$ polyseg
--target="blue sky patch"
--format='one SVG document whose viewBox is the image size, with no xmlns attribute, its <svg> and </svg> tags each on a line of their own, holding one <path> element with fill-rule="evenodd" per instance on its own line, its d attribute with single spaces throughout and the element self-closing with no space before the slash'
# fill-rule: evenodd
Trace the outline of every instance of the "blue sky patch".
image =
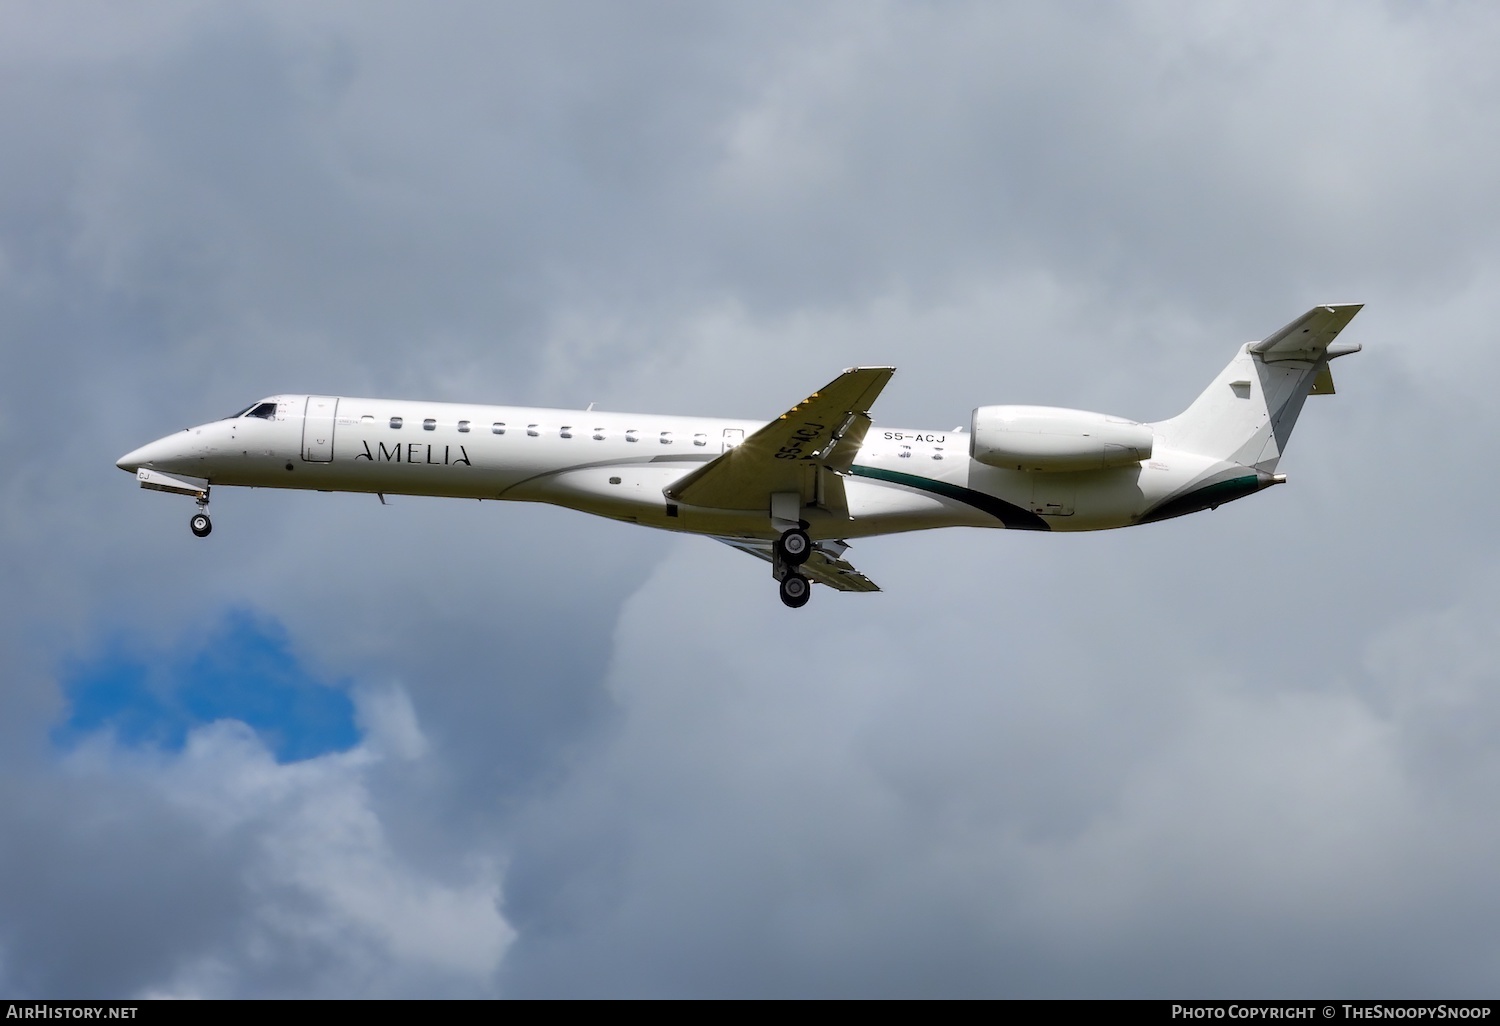
<svg viewBox="0 0 1500 1026">
<path fill-rule="evenodd" d="M 111 729 L 123 745 L 180 751 L 191 728 L 220 719 L 240 720 L 255 730 L 279 762 L 292 762 L 353 747 L 359 740 L 353 705 L 342 682 L 319 680 L 294 657 L 287 631 L 275 620 L 232 610 L 206 635 L 186 640 L 171 652 L 141 652 L 122 639 L 107 645 L 99 657 L 65 668 L 62 682 L 70 707 L 67 719 L 52 731 L 53 742 L 69 749 L 87 735 Z"/>
</svg>

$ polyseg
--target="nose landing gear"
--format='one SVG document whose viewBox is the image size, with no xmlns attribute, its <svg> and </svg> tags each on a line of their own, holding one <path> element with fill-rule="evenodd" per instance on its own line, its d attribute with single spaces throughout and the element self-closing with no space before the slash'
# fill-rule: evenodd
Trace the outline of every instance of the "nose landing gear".
<svg viewBox="0 0 1500 1026">
<path fill-rule="evenodd" d="M 206 537 L 211 533 L 212 525 L 208 512 L 208 493 L 206 489 L 196 495 L 198 511 L 190 519 L 190 529 L 195 536 L 201 538 Z"/>
</svg>

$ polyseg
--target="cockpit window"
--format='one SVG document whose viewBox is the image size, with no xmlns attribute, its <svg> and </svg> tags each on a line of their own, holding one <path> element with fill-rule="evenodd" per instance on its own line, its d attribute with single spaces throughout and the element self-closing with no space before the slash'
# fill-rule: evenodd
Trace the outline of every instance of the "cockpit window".
<svg viewBox="0 0 1500 1026">
<path fill-rule="evenodd" d="M 277 409 L 277 404 L 273 402 L 260 402 L 251 405 L 233 415 L 229 419 L 237 419 L 245 417 L 252 417 L 274 421 Z"/>
</svg>

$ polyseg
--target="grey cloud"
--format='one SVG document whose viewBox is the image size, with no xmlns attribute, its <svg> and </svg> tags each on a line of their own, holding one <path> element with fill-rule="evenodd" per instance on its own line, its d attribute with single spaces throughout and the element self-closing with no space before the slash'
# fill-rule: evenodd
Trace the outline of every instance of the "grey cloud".
<svg viewBox="0 0 1500 1026">
<path fill-rule="evenodd" d="M 215 836 L 152 794 L 99 777 L 59 780 L 45 774 L 9 771 L 2 801 L 7 840 L 0 850 L 0 869 L 11 882 L 0 896 L 0 979 L 10 993 L 58 997 L 105 997 L 132 994 L 143 982 L 171 973 L 183 950 L 220 944 L 251 905 L 242 880 L 241 836 Z"/>
<path fill-rule="evenodd" d="M 748 639 L 777 637 L 782 610 L 730 605 L 705 615 L 676 598 L 702 557 L 683 548 L 629 609 L 623 627 L 666 602 L 694 644 L 622 644 L 611 678 L 627 712 L 621 735 L 534 814 L 507 882 L 507 909 L 521 933 L 507 966 L 520 993 L 1138 995 L 1359 993 L 1478 993 L 1473 971 L 1493 893 L 1475 894 L 1470 867 L 1493 849 L 1495 832 L 1444 797 L 1403 756 L 1405 730 L 1302 654 L 1328 639 L 1294 598 L 1269 607 L 1274 579 L 1218 600 L 1231 620 L 1184 639 L 1160 619 L 1173 600 L 1144 571 L 1165 556 L 1211 559 L 1223 541 L 1160 536 L 1104 552 L 1068 548 L 1075 539 L 1043 539 L 1055 553 L 970 550 L 973 579 L 945 578 L 943 596 L 921 595 L 928 544 L 901 558 L 877 617 L 831 613 L 819 624 L 842 640 L 838 646 L 760 645 Z M 1028 603 L 1057 610 L 1055 623 L 1025 615 Z M 1297 563 L 1291 553 L 1267 560 L 1271 576 Z M 575 971 L 580 951 L 600 971 L 584 980 Z M 1254 613 L 1274 607 L 1275 626 L 1262 628 Z M 1359 649 L 1330 657 L 1346 668 Z"/>
</svg>

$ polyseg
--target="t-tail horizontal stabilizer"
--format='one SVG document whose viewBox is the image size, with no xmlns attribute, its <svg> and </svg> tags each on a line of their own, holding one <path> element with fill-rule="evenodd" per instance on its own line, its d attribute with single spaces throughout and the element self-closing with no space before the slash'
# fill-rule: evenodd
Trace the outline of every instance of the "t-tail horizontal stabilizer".
<svg viewBox="0 0 1500 1026">
<path fill-rule="evenodd" d="M 1176 417 L 1152 425 L 1158 440 L 1166 448 L 1178 449 L 1250 467 L 1267 474 L 1274 471 L 1308 394 L 1330 394 L 1334 391 L 1328 361 L 1360 350 L 1359 345 L 1333 345 L 1334 340 L 1360 310 L 1364 304 L 1332 304 L 1316 307 L 1260 341 L 1246 345 L 1188 409 Z"/>
</svg>

